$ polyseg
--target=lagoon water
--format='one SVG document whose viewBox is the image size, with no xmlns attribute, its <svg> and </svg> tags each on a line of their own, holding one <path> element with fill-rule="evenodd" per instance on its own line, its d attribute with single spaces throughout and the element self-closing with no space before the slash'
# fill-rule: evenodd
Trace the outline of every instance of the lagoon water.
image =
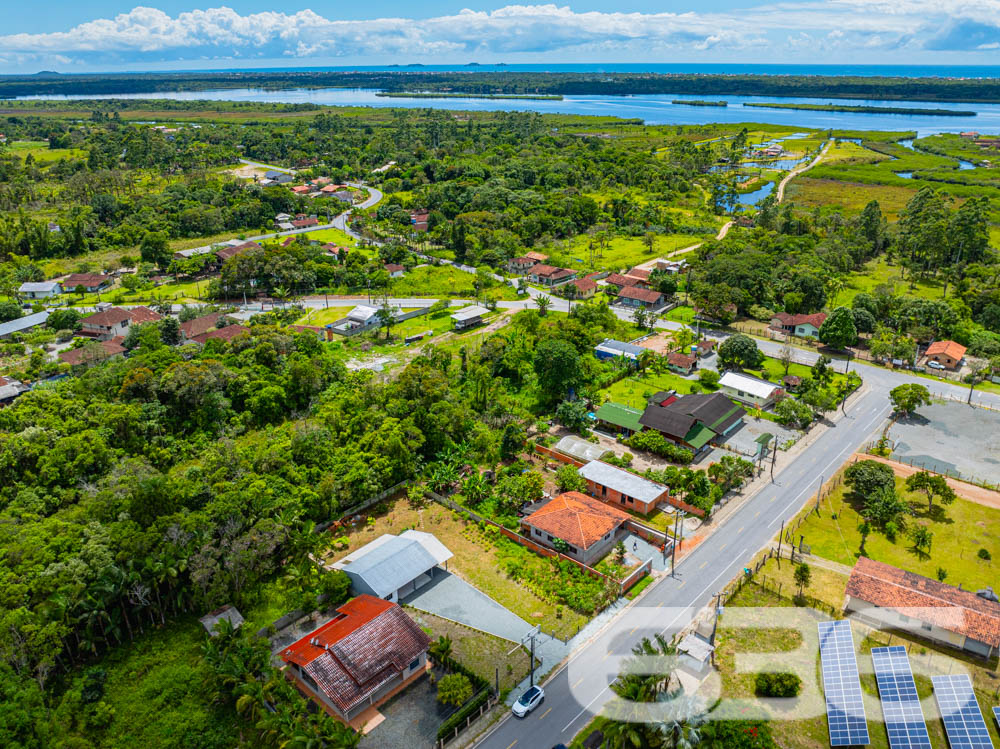
<svg viewBox="0 0 1000 749">
<path fill-rule="evenodd" d="M 727 101 L 728 107 L 695 107 L 673 104 L 672 99 L 698 99 L 694 96 L 656 95 L 601 96 L 566 96 L 562 101 L 540 100 L 496 100 L 468 98 L 414 99 L 379 97 L 377 91 L 365 89 L 311 88 L 279 89 L 243 88 L 219 90 L 71 96 L 31 96 L 24 99 L 153 99 L 301 103 L 336 106 L 365 106 L 387 108 L 428 108 L 481 111 L 526 111 L 639 118 L 650 124 L 701 124 L 711 122 L 737 123 L 754 122 L 793 126 L 810 129 L 914 131 L 921 137 L 940 132 L 960 132 L 970 130 L 991 134 L 1000 133 L 1000 104 L 936 102 L 906 102 L 871 100 L 834 100 L 834 104 L 850 105 L 947 109 L 977 112 L 977 116 L 941 116 L 774 109 L 742 106 L 747 102 L 767 102 L 827 104 L 831 101 L 812 98 L 727 96 L 712 98 Z"/>
</svg>

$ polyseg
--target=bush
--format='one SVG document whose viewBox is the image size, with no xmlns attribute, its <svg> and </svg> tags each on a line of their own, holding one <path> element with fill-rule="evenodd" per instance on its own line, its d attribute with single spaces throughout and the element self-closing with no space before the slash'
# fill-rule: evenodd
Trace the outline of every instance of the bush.
<svg viewBox="0 0 1000 749">
<path fill-rule="evenodd" d="M 577 468 L 571 464 L 565 464 L 558 469 L 556 473 L 556 483 L 560 490 L 564 492 L 573 491 L 585 491 L 587 486 L 586 481 L 583 477 L 579 475 Z"/>
<path fill-rule="evenodd" d="M 978 556 L 981 560 L 987 561 L 991 560 L 991 554 L 986 548 L 981 548 L 978 552 Z"/>
<path fill-rule="evenodd" d="M 717 371 L 708 369 L 701 369 L 698 373 L 698 379 L 701 385 L 708 389 L 713 389 L 717 387 L 720 379 L 720 375 Z"/>
<path fill-rule="evenodd" d="M 634 434 L 624 442 L 627 446 L 646 451 L 675 463 L 688 464 L 693 460 L 693 453 L 689 450 L 681 447 L 669 441 L 656 431 L 642 431 Z"/>
<path fill-rule="evenodd" d="M 798 695 L 801 687 L 801 679 L 796 674 L 784 672 L 786 673 L 757 673 L 755 681 L 755 695 L 762 697 L 774 697 L 783 698 L 794 697 Z"/>
<path fill-rule="evenodd" d="M 460 673 L 454 673 L 443 677 L 438 681 L 437 699 L 441 704 L 459 707 L 473 696 L 473 685 L 468 677 Z"/>
</svg>

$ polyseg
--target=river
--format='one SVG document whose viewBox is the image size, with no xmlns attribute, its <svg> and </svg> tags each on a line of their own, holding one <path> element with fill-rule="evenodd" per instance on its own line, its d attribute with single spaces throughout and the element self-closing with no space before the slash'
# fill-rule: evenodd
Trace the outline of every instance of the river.
<svg viewBox="0 0 1000 749">
<path fill-rule="evenodd" d="M 831 104 L 823 99 L 785 97 L 711 96 L 713 100 L 727 100 L 728 107 L 695 107 L 670 103 L 674 99 L 696 99 L 700 97 L 667 95 L 603 96 L 567 96 L 561 101 L 539 100 L 495 100 L 470 98 L 414 99 L 378 97 L 375 89 L 301 88 L 276 90 L 256 88 L 218 90 L 122 94 L 99 96 L 31 96 L 24 99 L 154 99 L 302 103 L 335 106 L 367 106 L 389 108 L 434 108 L 450 110 L 493 111 L 526 111 L 639 118 L 652 125 L 756 122 L 799 127 L 812 130 L 832 129 L 853 130 L 915 131 L 919 138 L 936 133 L 975 130 L 983 133 L 1000 134 L 1000 104 L 935 102 L 905 102 L 870 100 L 835 100 L 834 104 L 869 106 L 923 107 L 977 112 L 977 116 L 939 116 L 754 108 L 742 106 L 747 102 L 779 101 L 783 103 Z"/>
</svg>

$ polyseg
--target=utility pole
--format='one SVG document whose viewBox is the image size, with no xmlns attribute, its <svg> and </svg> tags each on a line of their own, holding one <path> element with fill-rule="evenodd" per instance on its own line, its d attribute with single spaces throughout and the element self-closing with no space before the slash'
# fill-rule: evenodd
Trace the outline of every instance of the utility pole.
<svg viewBox="0 0 1000 749">
<path fill-rule="evenodd" d="M 534 681 L 533 681 L 535 666 L 535 639 L 541 625 L 537 625 L 531 631 L 522 638 L 521 643 L 524 644 L 524 639 L 530 639 L 530 663 L 529 678 L 530 682 L 529 686 L 534 687 Z"/>
<path fill-rule="evenodd" d="M 774 483 L 774 471 L 776 459 L 777 449 L 777 439 L 775 436 L 774 441 L 775 444 L 772 453 L 772 457 L 770 471 L 770 478 L 772 483 Z"/>
<path fill-rule="evenodd" d="M 713 596 L 716 600 L 715 613 L 712 632 L 710 638 L 710 644 L 714 646 L 715 644 L 717 630 L 718 620 L 720 612 L 721 596 L 721 591 Z"/>
<path fill-rule="evenodd" d="M 781 553 L 781 549 L 783 538 L 783 530 L 785 522 L 786 521 L 782 520 L 781 527 L 779 531 L 779 541 L 777 553 L 777 563 L 780 570 Z"/>
<path fill-rule="evenodd" d="M 672 556 L 671 565 L 671 577 L 675 577 L 676 552 L 679 541 L 678 536 L 678 531 L 680 515 L 680 508 L 675 508 L 675 524 L 673 536 Z"/>
</svg>

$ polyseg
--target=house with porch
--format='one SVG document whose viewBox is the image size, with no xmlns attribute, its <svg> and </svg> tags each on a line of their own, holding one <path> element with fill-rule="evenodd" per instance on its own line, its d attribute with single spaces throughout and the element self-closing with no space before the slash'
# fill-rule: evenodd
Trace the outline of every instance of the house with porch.
<svg viewBox="0 0 1000 749">
<path fill-rule="evenodd" d="M 763 409 L 769 409 L 786 394 L 781 387 L 773 383 L 741 372 L 726 371 L 719 380 L 720 391 L 731 399 Z"/>
<path fill-rule="evenodd" d="M 598 427 L 613 434 L 628 437 L 642 429 L 642 425 L 639 421 L 643 411 L 625 405 L 608 401 L 601 405 L 594 414 L 595 422 Z"/>
<path fill-rule="evenodd" d="M 120 336 L 124 337 L 128 332 L 130 326 L 150 322 L 157 322 L 162 318 L 158 313 L 144 306 L 130 308 L 110 307 L 93 314 L 83 319 L 81 333 L 100 341 L 106 341 Z"/>
<path fill-rule="evenodd" d="M 552 499 L 536 511 L 521 519 L 522 533 L 536 543 L 554 550 L 561 546 L 559 540 L 566 544 L 561 553 L 589 566 L 593 566 L 613 548 L 621 531 L 632 516 L 622 510 L 580 492 L 565 492 Z"/>
<path fill-rule="evenodd" d="M 510 272 L 517 274 L 521 274 L 526 273 L 537 264 L 537 261 L 532 258 L 525 256 L 518 257 L 507 260 L 507 267 Z"/>
<path fill-rule="evenodd" d="M 28 282 L 22 283 L 18 290 L 19 294 L 26 299 L 45 299 L 60 295 L 62 292 L 62 285 L 57 281 L 44 281 L 42 282 Z"/>
<path fill-rule="evenodd" d="M 348 724 L 363 723 L 362 715 L 404 689 L 426 672 L 430 639 L 399 605 L 370 595 L 360 595 L 339 607 L 333 618 L 280 652 L 281 660 L 286 664 L 285 675 L 330 715 Z"/>
<path fill-rule="evenodd" d="M 895 629 L 914 633 L 931 640 L 988 659 L 994 657 L 1000 647 L 1000 603 L 991 588 L 975 592 L 950 585 L 861 556 L 853 568 L 847 584 L 845 611 L 883 629 Z"/>
<path fill-rule="evenodd" d="M 621 289 L 618 294 L 617 299 L 620 304 L 627 307 L 637 308 L 642 307 L 653 309 L 659 308 L 663 306 L 665 302 L 665 296 L 661 292 L 653 290 L 641 288 L 637 286 L 630 286 Z"/>
<path fill-rule="evenodd" d="M 697 357 L 688 355 L 678 351 L 667 353 L 667 366 L 670 371 L 687 376 L 692 374 L 697 368 Z"/>
<path fill-rule="evenodd" d="M 696 454 L 705 448 L 713 441 L 721 439 L 735 431 L 743 422 L 746 411 L 721 393 L 677 395 L 668 393 L 657 394 L 644 411 L 639 422 L 645 427 L 657 431 L 667 439 L 691 450 Z"/>
<path fill-rule="evenodd" d="M 551 287 L 573 280 L 576 276 L 575 272 L 571 270 L 542 264 L 538 264 L 531 268 L 528 273 L 529 278 L 532 282 Z"/>
<path fill-rule="evenodd" d="M 933 341 L 927 348 L 924 355 L 927 361 L 934 361 L 939 363 L 948 369 L 954 370 L 959 368 L 965 355 L 967 348 L 958 343 L 950 340 Z"/>
<path fill-rule="evenodd" d="M 592 278 L 584 278 L 582 279 L 576 279 L 563 286 L 564 292 L 567 296 L 573 295 L 573 298 L 580 300 L 586 300 L 594 297 L 598 288 L 597 284 Z"/>
<path fill-rule="evenodd" d="M 826 313 L 819 312 L 811 314 L 798 314 L 776 313 L 770 322 L 770 329 L 790 335 L 801 337 L 818 338 L 818 332 L 826 318 Z"/>
<path fill-rule="evenodd" d="M 94 293 L 103 290 L 111 285 L 113 281 L 112 277 L 107 275 L 95 273 L 76 273 L 66 276 L 61 282 L 62 287 L 68 292 L 75 292 L 80 286 L 88 293 Z"/>
</svg>

